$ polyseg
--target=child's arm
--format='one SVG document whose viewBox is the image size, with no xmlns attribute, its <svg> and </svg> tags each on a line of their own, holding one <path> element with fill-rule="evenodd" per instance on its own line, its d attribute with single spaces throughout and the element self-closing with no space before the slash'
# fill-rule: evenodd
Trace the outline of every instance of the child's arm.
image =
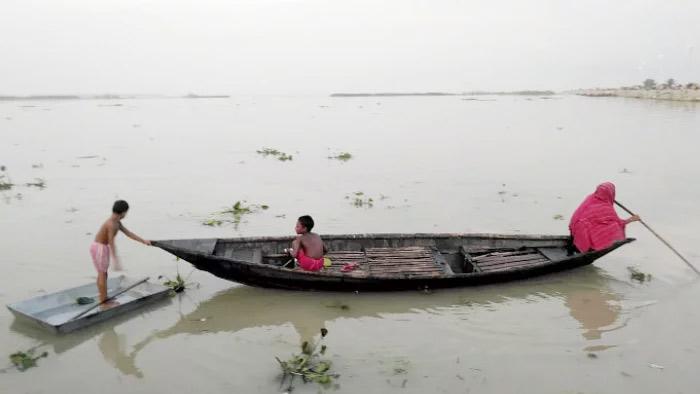
<svg viewBox="0 0 700 394">
<path fill-rule="evenodd" d="M 301 235 L 299 235 L 293 240 L 292 245 L 292 250 L 290 254 L 295 258 L 298 253 L 299 249 L 301 246 Z"/>
<path fill-rule="evenodd" d="M 121 271 L 122 269 L 119 258 L 117 254 L 116 246 L 114 241 L 116 233 L 113 223 L 109 223 L 107 229 L 108 241 L 109 249 L 113 259 L 114 263 L 114 271 Z"/>
<path fill-rule="evenodd" d="M 151 244 L 150 240 L 145 240 L 140 237 L 137 235 L 131 232 L 127 229 L 120 222 L 120 230 L 128 237 L 134 240 L 150 246 Z"/>
</svg>

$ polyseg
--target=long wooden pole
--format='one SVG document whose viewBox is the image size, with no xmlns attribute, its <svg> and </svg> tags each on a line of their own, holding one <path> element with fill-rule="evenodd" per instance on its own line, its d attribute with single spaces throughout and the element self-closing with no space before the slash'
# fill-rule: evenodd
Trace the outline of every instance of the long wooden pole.
<svg viewBox="0 0 700 394">
<path fill-rule="evenodd" d="M 65 323 L 75 320 L 80 317 L 84 315 L 95 308 L 113 299 L 127 291 L 128 291 L 141 284 L 149 280 L 149 277 L 146 277 L 118 292 L 107 298 L 103 301 L 97 304 L 92 306 L 76 315 L 72 318 Z"/>
<path fill-rule="evenodd" d="M 639 222 L 645 227 L 655 236 L 662 242 L 670 249 L 681 259 L 694 271 L 700 276 L 700 271 L 694 266 L 673 247 L 663 238 L 650 227 L 642 220 Z M 631 215 L 635 215 L 635 214 L 615 199 L 614 203 Z"/>
</svg>

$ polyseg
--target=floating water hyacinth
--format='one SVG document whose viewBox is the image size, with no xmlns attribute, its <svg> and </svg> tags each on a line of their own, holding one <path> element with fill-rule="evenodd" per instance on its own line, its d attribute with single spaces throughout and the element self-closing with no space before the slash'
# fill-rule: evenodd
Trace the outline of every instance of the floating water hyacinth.
<svg viewBox="0 0 700 394">
<path fill-rule="evenodd" d="M 263 157 L 272 156 L 276 158 L 281 161 L 291 161 L 293 158 L 293 156 L 279 150 L 271 148 L 264 148 L 255 152 L 257 153 L 263 156 Z"/>
<path fill-rule="evenodd" d="M 9 357 L 13 365 L 20 371 L 24 371 L 30 368 L 37 366 L 37 360 L 44 357 L 48 356 L 48 352 L 44 352 L 37 356 L 35 356 L 33 348 L 25 352 L 19 351 L 10 355 Z"/>
<path fill-rule="evenodd" d="M 337 160 L 345 162 L 353 158 L 353 156 L 351 153 L 347 152 L 340 152 L 342 153 L 336 155 L 328 156 L 328 160 L 329 159 Z"/>
<path fill-rule="evenodd" d="M 314 382 L 324 385 L 328 385 L 339 375 L 330 373 L 331 365 L 331 361 L 320 358 L 325 354 L 327 348 L 326 344 L 322 344 L 323 340 L 328 333 L 328 329 L 320 328 L 321 339 L 312 345 L 305 341 L 301 347 L 301 353 L 292 355 L 290 359 L 283 361 L 276 357 L 275 358 L 281 367 L 283 374 L 280 386 L 281 388 L 289 377 L 289 384 L 287 391 L 291 392 L 293 389 L 293 381 L 296 376 L 301 376 L 303 383 Z"/>
</svg>

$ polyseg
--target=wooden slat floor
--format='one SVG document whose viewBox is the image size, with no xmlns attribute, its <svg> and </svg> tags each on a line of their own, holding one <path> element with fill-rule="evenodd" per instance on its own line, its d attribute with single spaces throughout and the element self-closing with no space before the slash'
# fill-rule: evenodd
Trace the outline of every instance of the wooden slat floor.
<svg viewBox="0 0 700 394">
<path fill-rule="evenodd" d="M 403 247 L 399 248 L 370 248 L 363 251 L 334 251 L 327 254 L 333 264 L 327 270 L 332 271 L 339 271 L 345 263 L 359 263 L 360 267 L 344 275 L 360 277 L 372 276 L 377 277 L 434 277 L 444 275 L 444 268 L 436 262 L 433 249 L 428 247 Z"/>
<path fill-rule="evenodd" d="M 480 268 L 482 272 L 505 270 L 516 268 L 520 268 L 549 262 L 550 260 L 536 249 L 532 248 L 522 250 L 493 252 L 471 257 L 473 262 Z"/>
</svg>

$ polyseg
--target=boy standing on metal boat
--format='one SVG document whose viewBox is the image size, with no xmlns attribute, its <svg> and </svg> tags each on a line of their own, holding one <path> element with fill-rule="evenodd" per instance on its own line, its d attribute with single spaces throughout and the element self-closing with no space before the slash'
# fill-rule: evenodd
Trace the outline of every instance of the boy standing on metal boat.
<svg viewBox="0 0 700 394">
<path fill-rule="evenodd" d="M 308 215 L 299 217 L 295 227 L 295 231 L 297 235 L 295 239 L 292 243 L 292 247 L 289 251 L 292 256 L 296 257 L 301 268 L 307 271 L 320 271 L 324 266 L 324 255 L 326 248 L 321 238 L 318 234 L 311 232 L 314 225 L 313 219 Z"/>
<path fill-rule="evenodd" d="M 102 225 L 98 231 L 90 248 L 90 253 L 92 257 L 93 263 L 98 274 L 97 279 L 97 284 L 99 295 L 99 302 L 104 302 L 107 298 L 107 272 L 109 265 L 111 255 L 115 261 L 114 269 L 118 271 L 122 269 L 116 251 L 114 240 L 118 231 L 122 231 L 127 237 L 147 245 L 151 245 L 150 241 L 141 238 L 124 227 L 121 222 L 127 214 L 129 207 L 128 203 L 123 200 L 119 200 L 114 203 L 112 210 L 112 214 Z"/>
</svg>

